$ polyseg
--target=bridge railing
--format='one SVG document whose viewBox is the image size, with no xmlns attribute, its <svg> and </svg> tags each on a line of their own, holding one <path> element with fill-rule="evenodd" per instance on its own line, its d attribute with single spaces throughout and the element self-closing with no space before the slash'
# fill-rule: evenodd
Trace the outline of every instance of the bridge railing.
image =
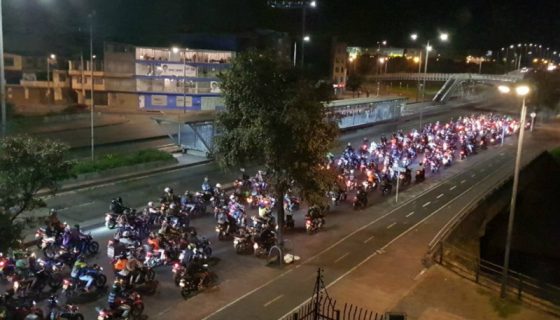
<svg viewBox="0 0 560 320">
<path fill-rule="evenodd" d="M 428 74 L 420 73 L 387 73 L 385 74 L 371 75 L 367 77 L 372 80 L 387 81 L 395 80 L 412 81 L 424 80 L 431 81 L 446 81 L 451 78 L 477 80 L 514 82 L 523 79 L 523 75 L 517 75 L 509 74 L 505 75 L 485 74 L 459 73 L 426 73 Z"/>
</svg>

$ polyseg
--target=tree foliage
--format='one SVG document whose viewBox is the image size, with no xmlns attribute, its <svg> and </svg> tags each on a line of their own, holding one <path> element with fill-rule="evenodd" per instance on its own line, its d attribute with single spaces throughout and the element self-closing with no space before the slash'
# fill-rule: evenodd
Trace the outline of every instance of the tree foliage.
<svg viewBox="0 0 560 320">
<path fill-rule="evenodd" d="M 22 212 L 46 205 L 36 194 L 43 189 L 53 194 L 58 190 L 60 180 L 70 177 L 73 162 L 65 159 L 68 147 L 60 143 L 48 140 L 41 140 L 28 136 L 17 136 L 6 138 L 0 141 L 0 214 L 9 216 L 10 221 L 14 221 Z"/>
<path fill-rule="evenodd" d="M 260 53 L 252 51 L 238 55 L 232 63 L 231 69 L 222 76 L 222 88 L 225 100 L 225 112 L 218 115 L 218 124 L 223 130 L 223 134 L 217 138 L 216 145 L 217 156 L 223 166 L 228 167 L 243 166 L 248 163 L 265 164 L 267 172 L 267 176 L 279 202 L 291 184 L 307 202 L 318 202 L 324 200 L 324 193 L 332 180 L 332 176 L 320 166 L 337 137 L 338 131 L 336 124 L 326 121 L 324 105 L 320 102 L 321 94 L 287 62 L 274 53 Z M 284 215 L 282 204 L 278 209 L 278 218 L 279 230 L 282 230 Z M 282 243 L 282 237 L 279 233 L 278 241 Z"/>
<path fill-rule="evenodd" d="M 347 80 L 346 87 L 353 92 L 354 92 L 358 91 L 361 87 L 363 82 L 363 78 L 359 75 L 355 73 L 351 73 L 348 78 Z"/>
<path fill-rule="evenodd" d="M 533 73 L 529 75 L 536 88 L 536 92 L 532 95 L 530 102 L 539 105 L 537 106 L 545 107 L 551 109 L 555 109 L 558 105 L 560 101 L 560 72 L 551 72 L 543 70 L 538 70 Z"/>
</svg>

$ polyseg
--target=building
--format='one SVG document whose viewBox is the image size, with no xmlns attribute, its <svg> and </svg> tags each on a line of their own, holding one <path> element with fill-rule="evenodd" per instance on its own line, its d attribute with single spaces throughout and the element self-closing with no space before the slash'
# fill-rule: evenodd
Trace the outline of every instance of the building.
<svg viewBox="0 0 560 320">
<path fill-rule="evenodd" d="M 231 60 L 236 54 L 232 51 L 223 51 L 173 47 L 174 48 L 150 47 L 145 47 L 114 43 L 106 43 L 104 47 L 104 58 L 103 65 L 94 65 L 93 76 L 95 105 L 107 105 L 110 108 L 150 110 L 180 110 L 184 111 L 213 110 L 223 108 L 223 100 L 221 96 L 219 73 L 229 68 Z M 78 100 L 89 104 L 91 100 L 91 68 L 89 62 L 69 62 L 69 73 L 71 77 L 72 88 L 78 96 Z"/>
<path fill-rule="evenodd" d="M 344 43 L 333 41 L 332 50 L 332 63 L 331 78 L 334 86 L 336 90 L 345 88 L 347 77 L 347 66 L 349 57 L 347 51 L 347 47 L 346 43 Z"/>
</svg>

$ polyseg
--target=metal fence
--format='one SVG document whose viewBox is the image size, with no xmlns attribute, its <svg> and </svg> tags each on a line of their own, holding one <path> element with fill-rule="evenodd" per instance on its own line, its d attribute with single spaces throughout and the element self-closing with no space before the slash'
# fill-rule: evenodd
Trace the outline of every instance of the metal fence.
<svg viewBox="0 0 560 320">
<path fill-rule="evenodd" d="M 445 241 L 441 241 L 438 245 L 438 252 L 436 256 L 436 261 L 443 266 L 458 274 L 483 286 L 499 292 L 503 276 L 503 266 L 494 263 L 480 258 Z M 507 281 L 507 287 L 508 295 L 516 297 L 517 299 L 554 315 L 560 316 L 560 287 L 555 286 L 518 272 L 509 269 Z"/>
<path fill-rule="evenodd" d="M 458 73 L 426 73 L 428 74 L 420 73 L 387 73 L 385 74 L 371 75 L 367 78 L 371 80 L 388 81 L 395 81 L 399 80 L 408 81 L 420 81 L 425 79 L 428 81 L 446 81 L 451 78 L 460 79 L 467 79 L 477 81 L 511 82 L 515 82 L 523 79 L 523 74 L 516 75 L 510 74 L 504 75 L 482 74 Z"/>
</svg>

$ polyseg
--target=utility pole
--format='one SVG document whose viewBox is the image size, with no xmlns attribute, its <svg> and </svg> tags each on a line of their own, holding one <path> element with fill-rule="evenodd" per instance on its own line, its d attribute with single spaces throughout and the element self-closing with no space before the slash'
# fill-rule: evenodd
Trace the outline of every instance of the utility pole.
<svg viewBox="0 0 560 320">
<path fill-rule="evenodd" d="M 5 137 L 7 133 L 7 122 L 6 99 L 6 90 L 5 81 L 4 58 L 3 32 L 2 9 L 2 0 L 0 0 L 0 91 L 1 117 L 2 121 L 1 125 L 2 129 L 2 137 Z"/>
<path fill-rule="evenodd" d="M 90 58 L 91 90 L 91 97 L 90 112 L 91 146 L 91 160 L 93 161 L 95 160 L 94 125 L 94 78 L 93 55 L 93 19 L 95 12 L 94 12 L 89 15 L 90 21 Z"/>
</svg>

